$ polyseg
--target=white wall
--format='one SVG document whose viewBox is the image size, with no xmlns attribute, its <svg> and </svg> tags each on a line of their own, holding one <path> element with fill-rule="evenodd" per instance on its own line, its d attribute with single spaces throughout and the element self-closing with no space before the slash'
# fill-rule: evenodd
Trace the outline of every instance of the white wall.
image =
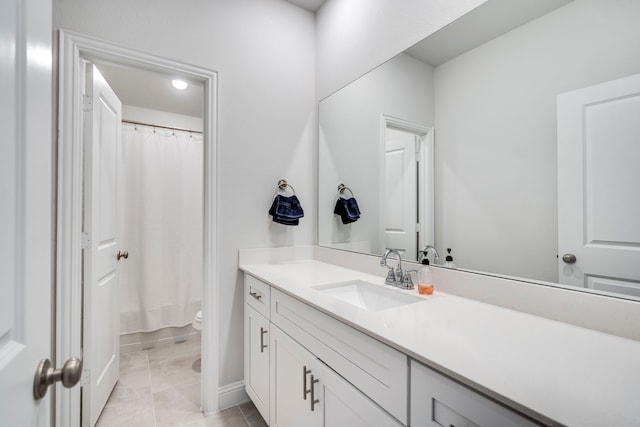
<svg viewBox="0 0 640 427">
<path fill-rule="evenodd" d="M 430 0 L 373 0 L 328 0 L 317 13 L 316 21 L 317 77 L 317 91 L 318 99 L 322 99 L 344 86 L 348 83 L 396 55 L 420 40 L 485 2 L 487 0 L 450 0 L 446 1 Z"/>
<path fill-rule="evenodd" d="M 470 269 L 557 282 L 556 97 L 561 93 L 640 72 L 640 2 L 633 0 L 610 2 L 599 0 L 578 0 L 445 63 L 435 69 L 436 154 L 436 242 L 439 250 L 452 246 L 456 263 Z"/>
<path fill-rule="evenodd" d="M 219 71 L 218 103 L 219 179 L 219 267 L 218 276 L 220 305 L 220 387 L 243 379 L 243 298 L 241 277 L 237 269 L 237 248 L 276 246 L 313 243 L 315 230 L 314 152 L 315 100 L 314 14 L 281 0 L 244 0 L 222 1 L 200 0 L 177 2 L 170 0 L 54 0 L 54 29 L 63 28 L 161 56 Z M 306 212 L 300 226 L 288 228 L 272 223 L 267 213 L 279 178 L 286 178 L 295 188 Z"/>
<path fill-rule="evenodd" d="M 319 183 L 318 244 L 332 244 L 346 242 L 369 242 L 369 252 L 381 254 L 383 250 L 379 240 L 381 227 L 380 214 L 380 192 L 383 187 L 380 168 L 381 144 L 381 116 L 385 114 L 426 126 L 433 126 L 433 68 L 407 55 L 402 54 L 385 63 L 342 90 L 323 100 L 319 110 Z M 337 188 L 341 182 L 352 190 L 360 208 L 361 218 L 353 223 L 344 225 L 338 216 L 332 213 L 338 195 Z"/>
</svg>

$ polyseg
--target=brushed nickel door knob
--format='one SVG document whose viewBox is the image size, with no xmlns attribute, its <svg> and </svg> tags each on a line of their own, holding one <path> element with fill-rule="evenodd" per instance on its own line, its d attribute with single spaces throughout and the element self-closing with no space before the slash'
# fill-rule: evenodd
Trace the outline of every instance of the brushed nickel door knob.
<svg viewBox="0 0 640 427">
<path fill-rule="evenodd" d="M 49 386 L 61 381 L 64 388 L 70 388 L 76 385 L 80 380 L 82 372 L 82 360 L 74 357 L 67 360 L 61 369 L 55 369 L 51 367 L 51 363 L 49 359 L 43 359 L 39 362 L 34 379 L 34 386 L 33 390 L 35 399 L 38 400 L 42 398 L 46 395 Z"/>
<path fill-rule="evenodd" d="M 575 263 L 577 259 L 575 255 L 574 254 L 566 253 L 568 254 L 564 254 L 562 257 L 563 262 L 568 263 L 566 264 L 571 264 Z"/>
</svg>

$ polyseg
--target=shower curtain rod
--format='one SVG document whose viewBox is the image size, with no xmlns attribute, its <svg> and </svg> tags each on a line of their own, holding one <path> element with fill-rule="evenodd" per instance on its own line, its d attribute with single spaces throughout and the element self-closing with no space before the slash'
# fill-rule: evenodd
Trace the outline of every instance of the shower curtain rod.
<svg viewBox="0 0 640 427">
<path fill-rule="evenodd" d="M 188 132 L 198 134 L 203 134 L 203 132 L 185 128 L 171 127 L 158 125 L 147 123 L 131 121 L 126 120 L 122 120 L 122 123 L 145 126 L 164 129 L 170 130 L 174 130 Z"/>
</svg>

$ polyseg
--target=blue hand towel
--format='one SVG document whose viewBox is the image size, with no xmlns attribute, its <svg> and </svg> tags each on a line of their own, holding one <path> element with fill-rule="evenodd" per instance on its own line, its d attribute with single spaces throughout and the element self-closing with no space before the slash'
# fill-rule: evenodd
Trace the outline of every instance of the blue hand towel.
<svg viewBox="0 0 640 427">
<path fill-rule="evenodd" d="M 334 209 L 334 213 L 340 216 L 343 224 L 348 224 L 357 221 L 360 217 L 360 211 L 356 199 L 352 197 L 348 199 L 342 198 L 344 197 L 339 197 L 337 201 Z"/>
<path fill-rule="evenodd" d="M 289 196 L 285 196 L 278 194 L 274 199 L 271 207 L 269 213 L 273 218 L 274 222 L 286 225 L 299 225 L 299 218 L 304 216 L 303 210 L 299 201 L 295 195 Z"/>
</svg>

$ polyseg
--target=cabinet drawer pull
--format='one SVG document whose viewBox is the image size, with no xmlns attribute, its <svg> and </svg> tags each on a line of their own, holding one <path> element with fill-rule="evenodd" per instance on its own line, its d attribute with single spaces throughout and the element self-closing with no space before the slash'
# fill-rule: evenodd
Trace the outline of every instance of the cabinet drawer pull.
<svg viewBox="0 0 640 427">
<path fill-rule="evenodd" d="M 260 342 L 261 348 L 261 353 L 265 351 L 263 350 L 268 347 L 266 346 L 268 345 L 264 344 L 264 335 L 268 332 L 262 327 L 260 328 L 261 332 Z"/>
<path fill-rule="evenodd" d="M 308 370 L 306 366 L 303 366 L 303 400 L 307 400 L 307 395 L 312 391 L 308 389 L 307 388 L 307 375 L 311 373 L 311 371 L 309 368 Z"/>
<path fill-rule="evenodd" d="M 250 290 L 249 294 L 257 300 L 260 300 L 262 296 L 263 295 L 261 295 L 256 292 L 251 292 Z"/>
<path fill-rule="evenodd" d="M 314 392 L 314 385 L 320 381 L 312 375 L 310 375 L 311 381 L 310 391 L 311 393 L 311 400 L 310 398 L 311 404 L 310 403 L 311 409 L 312 413 L 313 412 L 315 408 L 315 404 L 319 403 L 319 399 L 315 399 Z"/>
</svg>

